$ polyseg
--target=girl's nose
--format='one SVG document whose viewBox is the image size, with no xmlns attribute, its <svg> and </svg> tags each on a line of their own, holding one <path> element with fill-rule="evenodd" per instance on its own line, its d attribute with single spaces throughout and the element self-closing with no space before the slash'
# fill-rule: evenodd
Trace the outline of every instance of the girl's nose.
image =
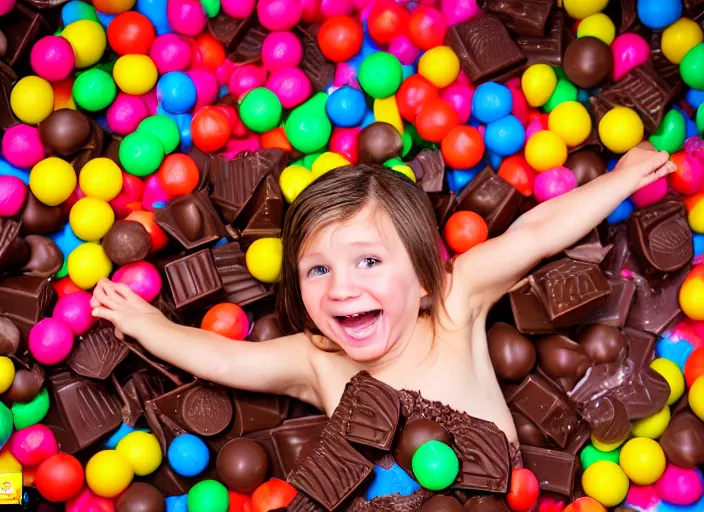
<svg viewBox="0 0 704 512">
<path fill-rule="evenodd" d="M 350 277 L 348 274 L 341 272 L 334 272 L 331 280 L 331 284 L 328 290 L 328 295 L 331 300 L 344 300 L 349 298 L 353 298 L 359 295 L 359 288 Z"/>
</svg>

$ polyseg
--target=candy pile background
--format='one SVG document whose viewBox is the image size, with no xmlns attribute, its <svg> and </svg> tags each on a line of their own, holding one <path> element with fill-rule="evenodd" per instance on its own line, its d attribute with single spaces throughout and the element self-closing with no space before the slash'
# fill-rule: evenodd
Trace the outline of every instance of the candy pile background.
<svg viewBox="0 0 704 512">
<path fill-rule="evenodd" d="M 254 343 L 282 335 L 271 312 L 281 263 L 281 225 L 285 208 L 314 179 L 333 168 L 356 163 L 379 163 L 416 181 L 433 199 L 446 256 L 463 252 L 504 231 L 519 214 L 611 171 L 620 155 L 644 140 L 669 153 L 678 171 L 634 193 L 585 239 L 532 272 L 526 285 L 505 297 L 493 310 L 488 327 L 491 357 L 517 425 L 525 467 L 505 476 L 508 493 L 491 496 L 453 487 L 458 461 L 449 445 L 429 436 L 434 427 L 405 428 L 406 465 L 378 468 L 354 488 L 357 510 L 405 510 L 402 499 L 424 489 L 443 493 L 420 506 L 422 511 L 600 512 L 604 510 L 682 512 L 704 511 L 704 267 L 699 262 L 704 249 L 704 2 L 697 0 L 486 0 L 422 0 L 96 0 L 0 0 L 0 72 L 0 354 L 0 475 L 23 474 L 23 510 L 86 512 L 258 512 L 287 509 L 300 492 L 285 477 L 327 423 L 316 411 L 290 398 L 228 390 L 197 380 L 144 352 L 135 342 L 118 340 L 111 326 L 91 318 L 90 291 L 102 277 L 125 283 L 175 321 L 220 333 L 235 343 Z M 570 300 L 550 300 L 563 292 Z"/>
</svg>

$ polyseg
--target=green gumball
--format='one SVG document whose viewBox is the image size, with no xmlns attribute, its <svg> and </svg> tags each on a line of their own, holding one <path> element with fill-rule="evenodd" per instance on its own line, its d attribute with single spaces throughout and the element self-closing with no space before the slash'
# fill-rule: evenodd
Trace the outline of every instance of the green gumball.
<svg viewBox="0 0 704 512">
<path fill-rule="evenodd" d="M 403 69 L 399 60 L 392 54 L 385 52 L 376 52 L 366 57 L 360 65 L 357 78 L 362 89 L 370 96 L 374 98 L 386 98 L 396 93 L 403 80 Z"/>
<path fill-rule="evenodd" d="M 115 83 L 111 75 L 100 69 L 96 68 L 92 68 L 80 74 L 75 80 L 73 85 L 72 94 L 76 104 L 83 109 L 94 112 L 104 109 L 112 103 L 116 96 L 117 91 Z"/>
<path fill-rule="evenodd" d="M 0 401 L 0 450 L 5 444 L 11 435 L 13 428 L 13 414 L 7 406 Z"/>
<path fill-rule="evenodd" d="M 140 177 L 148 176 L 154 173 L 160 166 L 164 158 L 164 147 L 160 139 L 150 133 L 143 131 L 136 131 L 126 136 L 121 142 L 119 150 L 119 156 L 120 162 L 125 170 L 131 174 Z"/>
<path fill-rule="evenodd" d="M 680 73 L 683 80 L 689 87 L 700 90 L 704 89 L 704 43 L 700 43 L 689 50 L 680 63 Z"/>
<path fill-rule="evenodd" d="M 543 106 L 543 108 L 546 113 L 550 113 L 553 109 L 562 103 L 570 101 L 577 101 L 579 93 L 578 88 L 566 78 L 559 78 L 555 90 L 549 99 Z"/>
<path fill-rule="evenodd" d="M 29 402 L 25 403 L 16 402 L 12 404 L 12 414 L 15 428 L 19 430 L 37 424 L 42 421 L 48 412 L 50 404 L 49 395 L 45 387 L 38 395 Z"/>
<path fill-rule="evenodd" d="M 328 143 L 332 130 L 332 126 L 325 111 L 327 97 L 325 93 L 320 92 L 304 103 L 293 110 L 284 124 L 284 131 L 291 145 L 302 153 L 307 154 L 319 151 Z"/>
<path fill-rule="evenodd" d="M 263 133 L 276 128 L 279 124 L 282 113 L 282 106 L 280 101 L 276 95 L 270 90 L 264 87 L 258 87 L 248 92 L 240 104 L 239 113 L 242 121 L 245 126 L 251 130 L 258 133 Z"/>
<path fill-rule="evenodd" d="M 229 504 L 229 496 L 226 487 L 221 483 L 214 480 L 203 480 L 192 487 L 188 493 L 187 498 L 187 507 L 189 512 L 227 512 Z"/>
<path fill-rule="evenodd" d="M 684 117 L 679 111 L 672 109 L 665 115 L 656 132 L 650 136 L 649 140 L 658 151 L 666 151 L 671 154 L 676 152 L 682 149 L 686 135 L 686 122 Z"/>
<path fill-rule="evenodd" d="M 698 108 L 696 115 L 696 123 L 698 131 L 700 135 L 704 132 L 704 103 L 702 103 Z"/>
<path fill-rule="evenodd" d="M 591 443 L 585 447 L 580 454 L 580 461 L 582 466 L 582 470 L 586 470 L 591 465 L 597 462 L 606 460 L 618 464 L 621 450 L 620 447 L 617 449 L 610 452 L 604 452 L 598 449 Z"/>
<path fill-rule="evenodd" d="M 432 491 L 440 491 L 450 486 L 456 479 L 459 472 L 459 462 L 457 457 L 453 450 L 445 443 L 436 440 L 432 440 L 425 443 L 418 448 L 414 454 L 412 460 L 412 469 L 416 479 L 421 486 Z"/>
<path fill-rule="evenodd" d="M 136 131 L 146 132 L 158 138 L 162 143 L 165 153 L 169 154 L 176 150 L 180 142 L 180 132 L 178 126 L 174 120 L 164 115 L 155 115 L 146 118 L 140 122 Z"/>
</svg>

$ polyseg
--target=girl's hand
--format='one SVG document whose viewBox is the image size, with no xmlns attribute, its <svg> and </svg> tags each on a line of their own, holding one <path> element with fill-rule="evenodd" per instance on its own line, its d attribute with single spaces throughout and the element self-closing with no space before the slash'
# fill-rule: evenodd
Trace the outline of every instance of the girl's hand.
<svg viewBox="0 0 704 512">
<path fill-rule="evenodd" d="M 675 171 L 677 168 L 674 163 L 669 161 L 669 154 L 664 151 L 658 152 L 650 142 L 643 142 L 627 152 L 620 160 L 612 172 L 616 172 L 620 175 L 627 176 L 632 180 L 634 192 Z"/>
<path fill-rule="evenodd" d="M 91 302 L 93 316 L 107 320 L 114 324 L 116 334 L 120 339 L 124 333 L 134 338 L 139 338 L 140 332 L 156 322 L 160 322 L 165 320 L 161 312 L 132 291 L 127 285 L 115 283 L 107 279 L 102 279 L 95 288 Z"/>
</svg>

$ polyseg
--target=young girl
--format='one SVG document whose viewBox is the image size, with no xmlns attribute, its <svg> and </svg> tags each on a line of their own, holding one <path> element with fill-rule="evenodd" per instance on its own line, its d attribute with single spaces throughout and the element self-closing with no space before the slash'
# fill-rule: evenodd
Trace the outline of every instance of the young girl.
<svg viewBox="0 0 704 512">
<path fill-rule="evenodd" d="M 450 274 L 444 270 L 437 242 L 437 230 L 431 206 L 424 192 L 404 177 L 385 168 L 362 165 L 336 169 L 319 178 L 302 192 L 287 212 L 283 234 L 284 253 L 278 307 L 283 326 L 298 334 L 259 343 L 233 342 L 211 332 L 175 324 L 124 285 L 102 280 L 94 290 L 93 315 L 111 321 L 118 331 L 136 339 L 152 354 L 203 379 L 239 389 L 288 395 L 303 400 L 331 415 L 352 376 L 363 370 L 394 388 L 420 391 L 423 397 L 496 424 L 514 445 L 517 441 L 516 430 L 492 367 L 488 351 L 485 322 L 490 307 L 540 261 L 577 242 L 635 191 L 675 170 L 666 152 L 655 152 L 651 145 L 643 144 L 629 152 L 612 171 L 571 192 L 537 206 L 519 218 L 505 234 L 485 242 L 455 258 Z"/>
</svg>

